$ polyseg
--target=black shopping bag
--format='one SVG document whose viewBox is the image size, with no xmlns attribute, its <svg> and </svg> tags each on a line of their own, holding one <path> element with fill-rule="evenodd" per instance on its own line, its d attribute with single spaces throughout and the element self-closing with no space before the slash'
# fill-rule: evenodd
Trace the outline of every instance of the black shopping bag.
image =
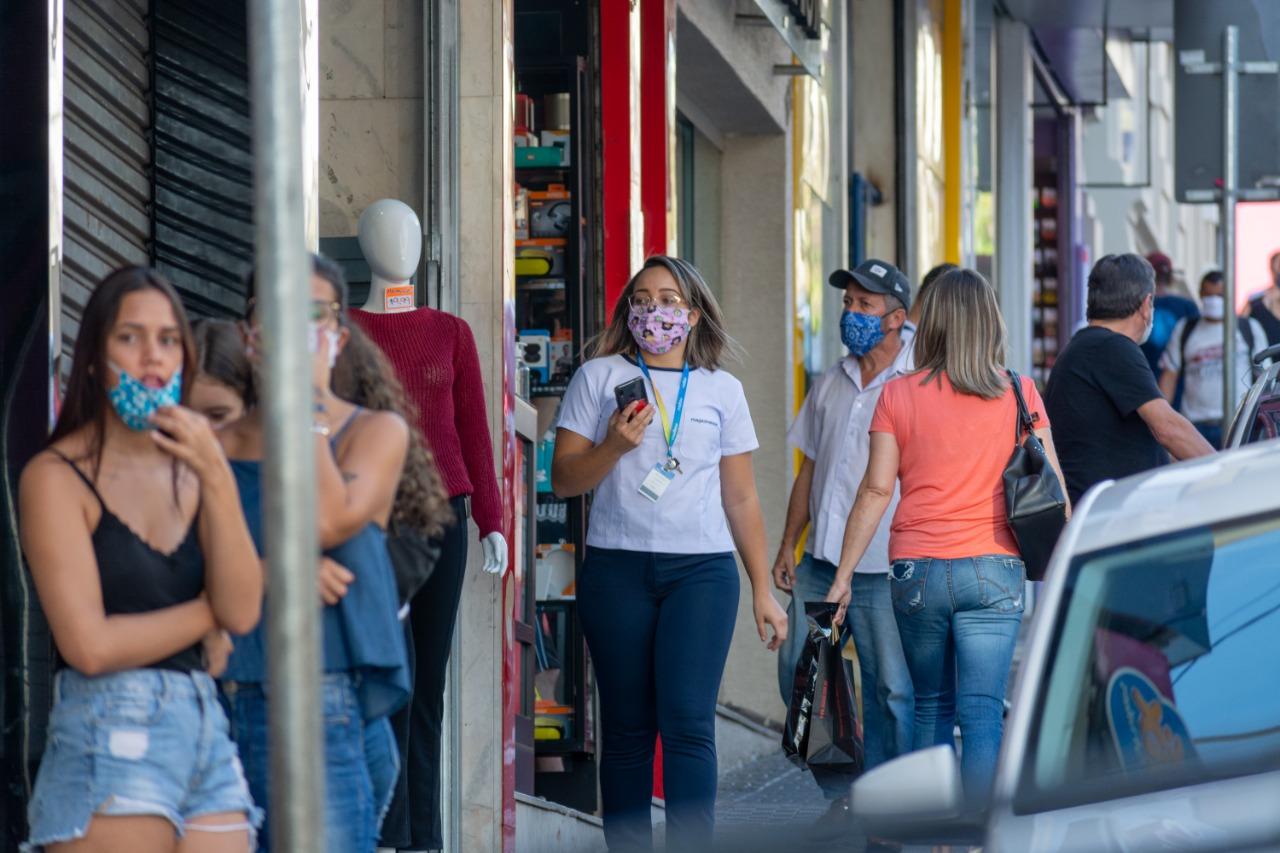
<svg viewBox="0 0 1280 853">
<path fill-rule="evenodd" d="M 840 634 L 831 624 L 839 605 L 826 602 L 805 603 L 808 635 L 796 668 L 792 696 L 783 732 L 783 752 L 798 766 L 812 768 L 818 767 L 855 777 L 863 771 L 865 760 L 861 725 L 854 708 L 854 694 L 850 671 L 844 662 L 841 653 L 847 634 Z"/>
</svg>

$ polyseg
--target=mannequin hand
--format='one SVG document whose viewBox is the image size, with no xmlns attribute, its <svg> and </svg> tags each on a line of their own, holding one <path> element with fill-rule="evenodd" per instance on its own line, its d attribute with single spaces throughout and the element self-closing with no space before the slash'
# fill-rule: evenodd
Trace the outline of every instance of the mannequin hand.
<svg viewBox="0 0 1280 853">
<path fill-rule="evenodd" d="M 506 540 L 498 531 L 484 537 L 481 542 L 484 556 L 483 571 L 489 574 L 499 575 L 504 574 L 508 566 L 508 549 Z"/>
</svg>

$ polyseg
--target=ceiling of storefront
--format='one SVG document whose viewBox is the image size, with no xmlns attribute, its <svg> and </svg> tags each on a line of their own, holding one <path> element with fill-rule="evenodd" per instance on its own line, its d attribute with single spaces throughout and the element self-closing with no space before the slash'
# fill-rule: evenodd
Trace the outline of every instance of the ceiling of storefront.
<svg viewBox="0 0 1280 853">
<path fill-rule="evenodd" d="M 1172 41 L 1174 0 L 1000 0 L 1006 14 L 1029 25 L 1045 65 L 1069 100 L 1078 104 L 1102 104 L 1108 100 L 1128 96 L 1124 84 L 1108 56 L 1108 40 L 1112 41 L 1112 50 L 1122 50 L 1129 39 Z"/>
</svg>

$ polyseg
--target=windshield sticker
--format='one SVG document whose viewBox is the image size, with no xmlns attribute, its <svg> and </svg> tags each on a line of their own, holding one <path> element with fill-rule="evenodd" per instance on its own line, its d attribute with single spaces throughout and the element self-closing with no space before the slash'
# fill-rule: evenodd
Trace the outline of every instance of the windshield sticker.
<svg viewBox="0 0 1280 853">
<path fill-rule="evenodd" d="M 1144 769 L 1159 765 L 1183 763 L 1194 758 L 1195 749 L 1187 727 L 1172 701 L 1161 694 L 1151 679 L 1135 669 L 1125 667 L 1117 670 L 1110 680 L 1106 693 L 1106 702 L 1108 722 L 1116 751 L 1123 768 L 1130 771 Z"/>
</svg>

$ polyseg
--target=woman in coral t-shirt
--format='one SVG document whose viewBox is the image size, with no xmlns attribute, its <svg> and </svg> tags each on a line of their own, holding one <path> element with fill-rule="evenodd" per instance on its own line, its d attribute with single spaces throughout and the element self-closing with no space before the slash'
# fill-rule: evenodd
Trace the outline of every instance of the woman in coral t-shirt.
<svg viewBox="0 0 1280 853">
<path fill-rule="evenodd" d="M 922 319 L 915 341 L 916 372 L 890 382 L 882 393 L 872 423 L 870 461 L 847 524 L 837 575 L 826 600 L 849 604 L 851 576 L 890 502 L 897 479 L 902 495 L 890 529 L 891 590 L 895 614 L 916 695 L 914 749 L 954 743 L 953 730 L 958 718 L 963 740 L 962 775 L 969 800 L 980 801 L 989 794 L 1002 734 L 1004 697 L 1024 602 L 1025 568 L 1006 517 L 1002 475 L 1016 444 L 1017 407 L 1004 366 L 1006 331 L 992 286 L 977 272 L 960 268 L 945 275 L 923 296 Z M 1033 382 L 1022 377 L 1022 390 L 1053 469 L 1061 476 L 1044 406 Z"/>
</svg>

